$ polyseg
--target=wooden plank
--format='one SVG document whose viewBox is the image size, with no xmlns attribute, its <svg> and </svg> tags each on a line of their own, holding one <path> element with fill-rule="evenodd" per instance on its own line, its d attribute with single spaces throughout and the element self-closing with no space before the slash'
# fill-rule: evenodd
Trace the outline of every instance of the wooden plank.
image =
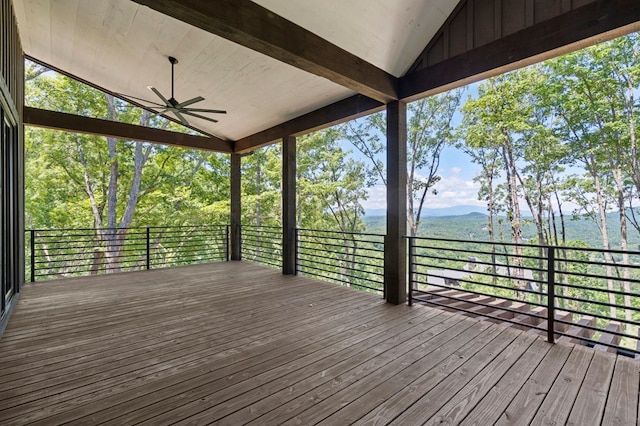
<svg viewBox="0 0 640 426">
<path fill-rule="evenodd" d="M 480 307 L 491 302 L 495 301 L 495 298 L 490 296 L 478 296 L 471 294 L 474 296 L 466 300 L 454 301 L 456 300 L 448 300 L 452 303 L 447 303 L 447 306 L 444 306 L 443 309 L 449 309 L 456 312 L 466 311 L 472 308 L 476 307 Z"/>
<path fill-rule="evenodd" d="M 229 332 L 229 325 L 217 318 L 205 321 L 199 320 L 200 325 L 194 324 L 193 331 L 179 332 L 179 337 L 171 339 L 158 338 L 148 341 L 141 340 L 131 344 L 100 351 L 96 357 L 90 357 L 86 354 L 79 360 L 70 359 L 56 364 L 53 369 L 47 368 L 38 364 L 34 368 L 10 375 L 2 377 L 3 385 L 3 390 L 10 389 L 20 386 L 19 394 L 28 392 L 25 385 L 36 382 L 42 387 L 44 380 L 57 378 L 63 375 L 64 381 L 73 380 L 73 374 L 78 372 L 80 376 L 87 374 L 86 368 L 99 367 L 112 361 L 118 361 L 125 358 L 131 363 L 139 352 L 143 357 L 151 351 L 170 349 L 174 345 L 179 344 L 187 346 L 203 343 L 209 344 L 216 339 L 225 344 L 235 339 L 242 337 L 243 332 L 256 337 L 256 327 L 252 325 L 251 320 L 261 313 L 257 311 L 243 319 L 240 315 L 236 321 L 244 326 L 234 328 L 233 332 Z M 343 308 L 324 310 L 321 315 L 335 319 L 341 315 L 353 315 L 356 311 L 360 317 L 366 315 L 363 309 L 356 306 L 348 311 Z M 95 373 L 96 369 L 92 369 L 91 374 Z M 189 346 L 195 351 L 195 346 Z M 57 384 L 61 382 L 51 382 Z M 324 322 L 324 318 L 320 322 Z"/>
<path fill-rule="evenodd" d="M 551 348 L 553 346 L 541 339 L 537 339 L 526 352 L 509 369 L 500 380 L 482 399 L 464 419 L 460 424 L 463 425 L 474 425 L 481 426 L 495 423 L 507 407 L 512 400 L 514 395 L 518 392 Z"/>
<path fill-rule="evenodd" d="M 560 337 L 557 341 L 561 343 L 574 344 L 579 344 L 583 345 L 586 343 L 582 340 L 578 338 L 581 337 L 591 338 L 594 333 L 594 329 L 586 328 L 584 326 L 594 327 L 596 322 L 594 317 L 588 316 L 583 316 L 577 323 L 566 331 L 566 335 Z"/>
<path fill-rule="evenodd" d="M 638 380 L 640 372 L 640 362 L 624 357 L 618 357 L 616 362 L 615 369 L 609 391 L 604 415 L 602 425 L 635 425 L 638 420 Z"/>
<path fill-rule="evenodd" d="M 349 359 L 344 359 L 330 367 L 320 371 L 299 382 L 284 388 L 256 402 L 244 401 L 245 407 L 219 420 L 219 425 L 233 425 L 254 420 L 277 407 L 286 403 L 301 395 L 337 378 L 364 363 L 371 361 L 376 357 L 381 356 L 387 351 L 391 350 L 400 343 L 409 340 L 415 340 L 425 343 L 459 324 L 462 318 L 441 313 L 446 316 L 446 320 L 431 328 L 430 333 L 424 333 L 423 324 L 428 327 L 427 323 L 421 323 L 415 330 L 411 329 L 391 337 L 382 343 L 364 351 Z M 267 421 L 263 417 L 262 421 Z"/>
<path fill-rule="evenodd" d="M 257 373 L 249 380 L 238 381 L 237 383 L 225 383 L 225 387 L 212 392 L 214 387 L 210 383 L 206 388 L 190 391 L 187 396 L 176 403 L 171 400 L 145 407 L 141 412 L 135 412 L 130 416 L 113 419 L 112 424 L 132 423 L 144 419 L 155 425 L 172 424 L 176 421 L 208 423 L 214 421 L 224 424 L 236 424 L 249 421 L 249 417 L 257 417 L 255 408 L 251 410 L 251 416 L 240 416 L 241 421 L 235 420 L 238 410 L 258 401 L 264 397 L 280 391 L 280 404 L 300 393 L 305 385 L 312 384 L 316 386 L 334 379 L 341 372 L 346 372 L 405 342 L 429 334 L 431 338 L 454 326 L 461 320 L 441 313 L 416 316 L 412 321 L 401 320 L 390 322 L 378 328 L 371 328 L 364 333 L 331 346 L 325 346 L 317 352 L 304 356 L 298 355 L 279 367 Z M 168 403 L 173 410 L 164 412 L 161 416 L 155 415 L 158 407 L 166 408 Z M 121 413 L 122 404 L 113 408 Z M 210 406 L 205 410 L 201 410 L 201 406 Z M 150 397 L 157 400 L 157 394 Z M 297 389 L 294 394 L 292 388 Z"/>
<path fill-rule="evenodd" d="M 410 101 L 465 85 L 554 57 L 636 31 L 640 30 L 640 10 L 636 0 L 612 0 L 604 2 L 594 2 L 556 17 L 531 26 L 480 47 L 406 75 L 400 79 L 400 99 Z M 531 19 L 527 12 L 527 22 Z M 532 5 L 534 0 L 528 0 Z"/>
<path fill-rule="evenodd" d="M 567 421 L 567 425 L 594 426 L 600 425 L 604 414 L 606 399 L 602 397 L 607 394 L 609 389 L 616 361 L 615 355 L 599 352 L 593 354 L 593 358 Z"/>
<path fill-rule="evenodd" d="M 529 346 L 534 339 L 515 330 L 503 329 L 504 331 L 493 340 L 481 351 L 469 359 L 460 367 L 458 372 L 453 374 L 447 379 L 428 389 L 427 393 L 421 394 L 419 399 L 405 410 L 390 423 L 391 425 L 422 424 L 433 418 L 434 414 L 443 407 L 457 394 L 463 390 L 476 377 L 483 377 L 479 372 L 490 365 L 495 358 L 500 356 L 503 350 L 511 345 L 515 339 L 524 343 L 525 348 Z M 502 329 L 497 324 L 493 326 Z"/>
<path fill-rule="evenodd" d="M 515 335 L 502 335 L 492 340 L 496 336 L 494 328 L 489 331 L 478 336 L 462 348 L 443 360 L 438 356 L 434 357 L 430 356 L 423 358 L 412 366 L 372 389 L 319 423 L 327 425 L 336 424 L 344 424 L 365 423 L 370 420 L 371 411 L 375 410 L 378 414 L 374 416 L 376 422 L 381 422 L 380 412 L 388 416 L 384 421 L 392 419 L 396 409 L 400 406 L 406 407 L 408 398 L 413 394 L 418 395 L 425 393 L 442 381 L 464 369 L 470 364 L 482 358 L 484 354 L 492 350 L 488 348 L 495 343 L 499 346 L 502 341 L 501 337 L 509 342 Z M 408 394 L 404 392 L 408 387 L 416 390 Z M 381 411 L 381 404 L 385 407 Z M 368 416 L 369 420 L 363 418 Z"/>
<path fill-rule="evenodd" d="M 536 339 L 531 336 L 511 330 L 502 334 L 500 338 L 509 337 L 516 340 L 506 340 L 507 344 L 498 344 L 498 339 L 490 344 L 486 358 L 478 360 L 471 359 L 465 369 L 459 374 L 435 388 L 391 423 L 396 425 L 409 424 L 457 424 L 477 402 L 502 376 L 509 367 L 520 358 L 520 357 Z M 466 374 L 467 370 L 477 372 L 478 374 Z"/>
<path fill-rule="evenodd" d="M 512 316 L 514 315 L 508 311 L 504 311 L 500 308 L 511 307 L 512 302 L 507 300 L 499 299 L 490 302 L 485 305 L 487 306 L 480 306 L 480 305 L 472 307 L 466 310 L 465 314 L 469 314 L 472 316 L 476 316 L 486 314 L 490 314 L 494 316 L 499 313 L 506 312 Z"/>
<path fill-rule="evenodd" d="M 95 382 L 98 376 L 100 381 L 105 381 L 110 377 L 123 374 L 129 371 L 136 370 L 138 375 L 142 374 L 145 367 L 163 361 L 165 354 L 160 352 L 153 360 L 145 356 L 141 357 L 138 363 L 134 363 L 132 358 L 127 358 L 127 362 L 118 369 L 114 369 L 114 365 L 109 367 L 108 374 L 96 375 L 101 372 L 100 368 L 92 369 L 90 373 L 84 370 L 75 375 L 66 375 L 61 379 L 56 377 L 48 381 L 41 380 L 33 386 L 21 386 L 17 389 L 3 390 L 2 395 L 1 409 L 13 406 L 18 403 L 37 399 L 41 395 L 38 391 L 39 388 L 46 388 L 46 393 L 56 393 Z M 279 326 L 263 322 L 260 327 L 252 326 L 250 322 L 243 334 L 241 328 L 236 328 L 233 338 L 226 337 L 222 339 L 218 338 L 215 350 L 217 352 L 227 347 L 253 342 L 265 337 L 271 338 L 275 335 L 284 333 L 287 329 L 282 325 L 287 321 L 288 315 L 283 315 Z M 189 351 L 183 353 L 173 350 L 167 351 L 165 362 L 169 359 L 180 357 L 181 361 L 185 362 L 196 354 L 204 355 L 217 340 L 210 338 L 197 345 L 190 346 L 185 344 Z M 316 316 L 309 315 L 306 324 L 324 324 L 328 319 L 335 320 L 335 314 L 341 312 L 339 309 L 332 313 L 326 310 Z M 319 339 L 322 335 L 322 327 L 317 327 L 318 333 L 315 337 Z M 335 327 L 332 322 L 326 329 L 335 332 Z M 292 311 L 288 311 L 289 315 L 296 314 Z M 301 322 L 298 327 L 302 327 L 305 323 Z M 273 331 L 277 326 L 277 334 Z M 239 341 L 230 345 L 234 340 Z M 350 326 L 355 328 L 355 323 Z M 266 331 L 261 334 L 262 330 Z"/>
<path fill-rule="evenodd" d="M 238 140 L 234 146 L 234 152 L 242 154 L 270 144 L 286 136 L 298 136 L 325 128 L 383 110 L 385 105 L 379 101 L 360 95 L 356 95 L 303 115 L 273 127 Z"/>
<path fill-rule="evenodd" d="M 328 79 L 349 89 L 385 103 L 397 99 L 397 79 L 393 76 L 309 31 L 289 21 L 261 6 L 248 0 L 191 0 L 187 1 L 165 0 L 134 0 L 140 4 L 145 5 L 159 12 L 241 45 L 308 72 Z"/>
<path fill-rule="evenodd" d="M 523 386 L 512 399 L 506 409 L 495 424 L 503 426 L 508 425 L 518 426 L 524 424 L 528 424 L 535 415 L 572 351 L 572 347 L 555 344 L 550 350 L 531 376 Z"/>
<path fill-rule="evenodd" d="M 0 357 L 10 354 L 0 370 L 0 424 L 29 423 L 45 425 L 69 422 L 92 424 L 249 424 L 262 425 L 303 422 L 333 424 L 410 424 L 440 420 L 458 424 L 529 424 L 536 415 L 571 424 L 622 424 L 636 422 L 640 376 L 638 361 L 582 347 L 551 345 L 531 335 L 424 306 L 392 306 L 374 295 L 302 277 L 283 276 L 279 270 L 239 261 L 61 280 L 27 285 L 6 335 L 0 341 Z"/>
<path fill-rule="evenodd" d="M 409 367 L 416 361 L 430 354 L 437 358 L 438 362 L 442 360 L 480 334 L 486 332 L 492 337 L 496 336 L 495 331 L 486 331 L 489 324 L 476 324 L 471 320 L 467 320 L 460 323 L 448 333 L 439 334 L 426 345 L 420 347 L 420 340 L 414 340 L 419 347 L 414 346 L 407 352 L 407 348 L 398 347 L 373 360 L 337 377 L 330 383 L 317 387 L 307 394 L 301 395 L 251 422 L 247 425 L 273 425 L 280 424 L 289 418 L 291 423 L 309 422 L 313 419 L 323 420 L 330 413 L 345 405 L 375 385 L 383 382 Z M 342 402 L 337 402 L 334 395 L 343 396 Z M 330 398 L 329 403 L 323 403 Z"/>
<path fill-rule="evenodd" d="M 232 143 L 215 137 L 205 137 L 180 133 L 100 119 L 86 117 L 65 113 L 46 110 L 26 106 L 23 108 L 24 114 L 24 124 L 34 126 L 79 133 L 83 133 L 139 141 L 219 152 L 232 153 Z"/>
<path fill-rule="evenodd" d="M 407 258 L 405 237 L 407 228 L 406 220 L 407 208 L 407 191 L 406 187 L 407 175 L 407 108 L 405 102 L 393 102 L 387 105 L 387 182 L 386 189 L 387 199 L 386 232 L 384 250 L 384 279 L 385 297 L 388 302 L 394 304 L 405 303 L 407 295 L 406 258 Z"/>
<path fill-rule="evenodd" d="M 564 311 L 556 311 L 554 317 L 557 322 L 554 322 L 554 327 L 556 332 L 566 332 L 569 326 L 567 323 L 571 323 L 572 321 L 573 313 Z M 528 330 L 532 333 L 536 333 L 545 336 L 547 335 L 548 323 L 546 319 L 537 324 L 536 328 Z"/>
<path fill-rule="evenodd" d="M 41 420 L 42 424 L 58 423 L 75 419 L 95 411 L 94 407 L 84 404 L 97 398 L 103 408 L 124 403 L 138 395 L 142 384 L 144 392 L 150 392 L 193 378 L 199 377 L 202 373 L 202 368 L 217 370 L 221 380 L 226 374 L 234 373 L 233 369 L 239 368 L 239 361 L 252 359 L 258 353 L 262 355 L 258 362 L 265 362 L 278 353 L 285 353 L 291 348 L 281 343 L 286 336 L 273 337 L 268 334 L 264 336 L 257 335 L 243 340 L 241 346 L 216 346 L 206 351 L 183 357 L 179 363 L 160 364 L 155 368 L 139 369 L 129 378 L 118 376 L 108 379 L 103 379 L 93 384 L 61 393 L 59 388 L 47 389 L 51 394 L 47 400 L 47 404 L 36 411 L 30 406 L 21 405 L 6 409 L 1 413 L 7 418 L 19 417 L 25 421 L 36 421 Z M 298 333 L 289 332 L 288 337 L 292 341 L 291 345 L 304 346 L 311 341 L 324 339 L 327 333 L 336 333 L 340 331 L 333 322 L 321 333 L 302 340 L 294 338 Z M 351 324 L 346 327 L 354 327 L 358 324 Z M 265 348 L 270 348 L 272 353 L 267 355 L 270 351 Z M 250 364 L 257 361 L 249 361 Z"/>
<path fill-rule="evenodd" d="M 580 389 L 581 384 L 585 376 L 594 353 L 592 349 L 579 346 L 574 346 L 572 352 L 567 361 L 553 385 L 546 395 L 544 400 L 538 411 L 532 421 L 530 425 L 547 425 L 551 422 L 555 422 L 558 424 L 565 424 L 570 413 L 571 408 Z"/>
<path fill-rule="evenodd" d="M 595 345 L 594 348 L 595 350 L 615 353 L 617 350 L 616 346 L 618 346 L 621 340 L 621 336 L 613 333 L 620 333 L 622 329 L 621 323 L 614 321 L 610 321 L 607 325 L 605 329 L 601 334 L 598 340 L 600 343 Z"/>
<path fill-rule="evenodd" d="M 242 324 L 246 324 L 246 335 L 255 339 L 259 337 L 260 328 L 267 330 L 266 335 L 273 335 L 273 330 L 274 326 L 269 324 L 274 324 L 273 319 L 277 319 L 279 316 L 271 317 L 269 312 L 265 312 L 269 317 L 269 321 L 264 321 L 261 323 L 261 327 L 256 327 L 251 321 L 255 316 L 256 314 L 248 316 L 247 319 L 250 323 L 240 323 Z M 321 318 L 336 319 L 335 315 L 337 314 L 341 315 L 339 311 L 347 312 L 343 308 L 332 306 L 327 303 L 318 316 L 321 319 L 315 319 L 315 321 L 321 321 L 317 324 L 323 324 L 326 320 Z M 243 328 L 237 327 L 234 331 L 233 338 L 237 339 L 243 336 L 241 332 Z M 306 310 L 309 317 L 307 321 L 314 321 L 313 311 L 307 308 Z M 286 332 L 286 327 L 279 326 L 278 329 L 278 333 Z M 289 315 L 295 315 L 295 309 L 291 309 L 287 311 Z M 286 321 L 288 317 L 286 313 L 280 317 L 282 321 Z M 234 340 L 227 337 L 224 343 L 228 343 Z M 357 314 L 362 316 L 362 311 Z M 299 326 L 303 325 L 304 321 L 299 324 Z"/>
</svg>

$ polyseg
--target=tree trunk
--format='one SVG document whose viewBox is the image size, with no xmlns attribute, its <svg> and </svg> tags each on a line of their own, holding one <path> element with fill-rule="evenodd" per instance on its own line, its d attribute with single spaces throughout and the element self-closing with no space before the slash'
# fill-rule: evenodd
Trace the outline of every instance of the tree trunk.
<svg viewBox="0 0 640 426">
<path fill-rule="evenodd" d="M 613 275 L 613 267 L 612 269 L 613 260 L 609 251 L 610 247 L 607 226 L 606 207 L 603 195 L 603 190 L 600 178 L 597 173 L 592 172 L 592 176 L 594 180 L 596 196 L 600 220 L 600 230 L 602 238 L 606 268 L 608 296 L 608 300 L 610 304 L 616 304 L 615 295 L 611 292 L 614 290 Z M 617 310 L 615 306 L 610 306 L 610 315 L 613 319 L 617 318 Z"/>
<path fill-rule="evenodd" d="M 507 272 L 509 277 L 515 277 L 517 289 L 515 293 L 516 298 L 524 299 L 524 295 L 520 290 L 526 285 L 523 279 L 524 275 L 523 264 L 523 250 L 522 246 L 523 240 L 521 222 L 521 214 L 518 197 L 517 188 L 516 165 L 511 148 L 508 143 L 504 143 L 502 152 L 505 163 L 505 167 L 509 196 L 509 201 L 510 207 L 508 210 L 508 215 L 511 225 L 511 236 L 513 245 L 512 252 L 514 259 L 513 264 L 514 268 L 507 266 Z"/>
<path fill-rule="evenodd" d="M 619 212 L 621 241 L 623 278 L 621 285 L 624 292 L 623 300 L 625 309 L 625 320 L 629 322 L 633 321 L 633 314 L 631 296 L 630 269 L 629 271 L 630 259 L 628 249 L 628 245 L 627 224 L 625 211 L 626 201 L 622 172 L 618 166 L 613 172 L 614 180 L 616 184 L 617 202 Z M 632 325 L 628 323 L 624 325 L 628 334 L 633 334 Z"/>
</svg>

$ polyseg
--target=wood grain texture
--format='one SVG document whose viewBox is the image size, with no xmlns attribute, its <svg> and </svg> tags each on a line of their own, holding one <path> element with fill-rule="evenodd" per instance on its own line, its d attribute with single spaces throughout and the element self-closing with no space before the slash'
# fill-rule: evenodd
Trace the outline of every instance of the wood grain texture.
<svg viewBox="0 0 640 426">
<path fill-rule="evenodd" d="M 65 423 L 121 425 L 210 424 L 232 425 L 321 424 L 417 424 L 421 423 L 484 424 L 524 424 L 547 418 L 575 424 L 631 424 L 637 421 L 639 361 L 572 345 L 551 345 L 529 333 L 425 306 L 392 306 L 378 296 L 300 276 L 285 276 L 278 270 L 237 261 L 80 278 L 54 280 L 27 285 L 0 344 L 0 423 L 48 425 Z"/>
<path fill-rule="evenodd" d="M 603 417 L 606 402 L 605 397 L 609 390 L 616 359 L 613 355 L 600 352 L 596 352 L 593 357 L 585 378 L 581 386 L 570 415 L 567 421 L 567 426 L 579 426 L 600 425 Z"/>
<path fill-rule="evenodd" d="M 28 125 L 72 132 L 83 133 L 110 137 L 184 147 L 211 151 L 228 153 L 232 152 L 232 143 L 213 137 L 205 137 L 174 132 L 129 124 L 59 112 L 24 106 L 24 123 Z"/>
<path fill-rule="evenodd" d="M 397 99 L 397 79 L 393 76 L 307 30 L 248 0 L 190 0 L 186 1 L 164 0 L 134 0 L 157 11 L 293 66 L 327 79 L 355 91 L 385 103 Z"/>
<path fill-rule="evenodd" d="M 567 361 L 567 367 L 562 370 L 551 388 L 548 392 L 544 401 L 530 425 L 547 425 L 553 422 L 560 424 L 564 424 L 568 418 L 570 410 L 573 405 L 594 353 L 591 349 L 580 346 L 574 346 L 572 353 Z"/>
<path fill-rule="evenodd" d="M 360 95 L 356 95 L 327 106 L 254 134 L 238 140 L 234 146 L 234 152 L 242 154 L 252 151 L 287 136 L 298 136 L 366 115 L 383 110 L 384 104 L 373 99 Z"/>
<path fill-rule="evenodd" d="M 640 372 L 640 363 L 636 360 L 619 357 L 616 361 L 615 371 L 612 379 L 602 424 L 605 425 L 636 425 L 638 422 L 638 379 Z"/>
<path fill-rule="evenodd" d="M 525 27 L 513 32 L 512 28 L 505 28 L 505 34 L 512 33 L 482 46 L 477 46 L 456 56 L 447 57 L 437 63 L 421 68 L 413 67 L 411 72 L 400 79 L 400 99 L 412 100 L 428 95 L 437 93 L 532 64 L 561 54 L 576 50 L 626 34 L 640 29 L 640 8 L 635 0 L 616 0 L 591 2 L 585 6 L 537 23 L 529 22 L 533 17 L 533 0 L 527 0 Z"/>
</svg>

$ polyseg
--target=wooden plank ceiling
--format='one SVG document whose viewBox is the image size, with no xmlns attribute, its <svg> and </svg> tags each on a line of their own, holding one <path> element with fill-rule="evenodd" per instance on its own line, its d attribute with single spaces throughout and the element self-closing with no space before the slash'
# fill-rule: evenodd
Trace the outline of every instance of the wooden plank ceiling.
<svg viewBox="0 0 640 426">
<path fill-rule="evenodd" d="M 457 0 L 353 0 L 345 8 L 341 0 L 308 0 L 304 2 L 260 1 L 260 5 L 249 1 L 226 0 L 206 1 L 168 1 L 136 2 L 125 0 L 14 0 L 25 54 L 113 92 L 158 101 L 146 86 L 153 86 L 165 94 L 170 93 L 170 66 L 167 56 L 177 57 L 175 90 L 178 101 L 200 96 L 207 98 L 198 107 L 228 110 L 228 114 L 215 117 L 220 123 L 188 118 L 195 126 L 223 139 L 237 140 L 356 94 L 358 89 L 368 96 L 385 101 L 396 97 L 395 77 L 408 68 L 456 5 Z M 329 33 L 319 35 L 273 13 L 268 7 L 296 19 L 309 14 L 321 22 L 333 22 L 333 27 L 318 26 Z M 277 39 L 268 44 L 260 41 L 259 36 Z M 276 50 L 281 54 L 275 59 L 271 57 Z M 226 40 L 234 34 L 238 36 L 234 41 Z M 298 48 L 298 52 L 293 54 L 286 51 Z M 269 52 L 255 51 L 261 46 Z M 333 63 L 322 64 L 329 57 Z M 302 42 L 313 43 L 311 49 Z M 178 16 L 187 23 L 166 14 Z"/>
<path fill-rule="evenodd" d="M 227 110 L 229 114 L 217 116 L 218 124 L 189 117 L 191 125 L 230 143 L 236 152 L 246 152 L 285 136 L 298 134 L 383 108 L 385 103 L 395 99 L 410 100 L 479 78 L 517 67 L 564 49 L 568 50 L 638 29 L 640 13 L 636 0 L 591 1 L 587 0 L 348 0 L 251 0 L 13 0 L 25 54 L 112 92 L 155 101 L 159 100 L 146 87 L 153 86 L 165 94 L 170 94 L 170 66 L 167 56 L 177 57 L 175 95 L 180 102 L 200 95 L 207 99 L 196 106 Z"/>
</svg>

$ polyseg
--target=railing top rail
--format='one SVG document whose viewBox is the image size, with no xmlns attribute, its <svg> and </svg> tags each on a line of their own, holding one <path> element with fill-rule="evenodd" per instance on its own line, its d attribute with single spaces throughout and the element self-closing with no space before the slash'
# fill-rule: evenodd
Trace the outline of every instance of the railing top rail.
<svg viewBox="0 0 640 426">
<path fill-rule="evenodd" d="M 533 244 L 521 244 L 505 242 L 500 242 L 482 241 L 474 240 L 456 239 L 436 237 L 414 237 L 406 235 L 402 238 L 409 239 L 431 241 L 454 242 L 464 243 L 479 244 L 486 244 L 499 246 L 520 247 L 547 248 L 556 246 Z"/>
<path fill-rule="evenodd" d="M 436 237 L 413 237 L 405 235 L 403 239 L 409 239 L 429 241 L 456 242 L 462 243 L 479 244 L 514 247 L 532 248 L 552 248 L 560 250 L 568 250 L 589 252 L 602 253 L 628 254 L 631 255 L 640 255 L 640 251 L 615 249 L 607 249 L 591 247 L 583 247 L 563 246 L 553 245 L 527 244 L 523 243 L 521 244 L 505 242 L 497 242 L 473 240 L 455 239 Z"/>
<path fill-rule="evenodd" d="M 180 225 L 158 226 L 137 226 L 125 228 L 116 227 L 112 227 L 102 228 L 102 230 L 116 231 L 127 230 L 133 230 L 158 229 L 183 228 L 220 228 L 228 226 L 228 224 L 212 224 L 210 225 Z M 98 228 L 55 228 L 43 229 L 37 228 L 35 229 L 25 229 L 25 232 L 44 232 L 67 231 L 96 231 Z"/>
<path fill-rule="evenodd" d="M 370 236 L 379 237 L 384 237 L 387 235 L 385 234 L 370 233 L 360 232 L 346 232 L 340 231 L 324 230 L 305 228 L 295 228 L 299 231 L 303 231 L 321 233 L 331 233 L 335 234 L 354 235 Z"/>
<path fill-rule="evenodd" d="M 261 228 L 268 229 L 282 229 L 282 226 L 264 225 L 252 225 L 242 224 L 241 227 Z"/>
</svg>

